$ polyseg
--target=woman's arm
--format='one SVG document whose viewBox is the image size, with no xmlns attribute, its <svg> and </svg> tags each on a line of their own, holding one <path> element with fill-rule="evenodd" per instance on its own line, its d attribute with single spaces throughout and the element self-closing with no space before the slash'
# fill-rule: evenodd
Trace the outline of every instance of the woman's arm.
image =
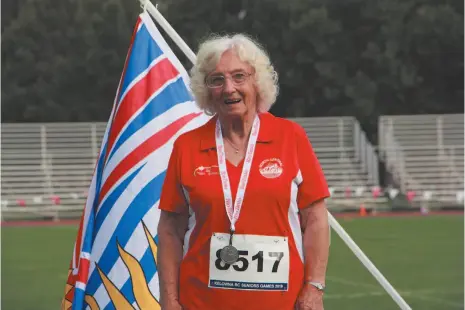
<svg viewBox="0 0 465 310">
<path fill-rule="evenodd" d="M 329 253 L 329 228 L 327 211 L 324 199 L 321 200 L 308 207 L 301 210 L 301 226 L 303 233 L 303 243 L 305 262 L 304 261 L 305 276 L 304 280 L 309 281 L 318 282 L 323 284 L 325 283 L 326 271 Z"/>
<path fill-rule="evenodd" d="M 326 270 L 329 253 L 329 228 L 327 212 L 324 200 L 320 200 L 310 206 L 301 210 L 301 226 L 303 233 L 303 248 L 305 260 L 304 263 L 304 282 L 310 281 L 325 284 Z M 320 310 L 324 309 L 323 304 L 323 293 L 310 284 L 306 283 L 303 286 L 296 302 L 296 310 Z"/>
<path fill-rule="evenodd" d="M 187 229 L 188 221 L 188 214 L 183 214 L 165 211 L 162 210 L 158 226 L 158 243 L 157 266 L 160 284 L 160 302 L 163 309 L 171 308 L 171 305 L 179 305 L 179 271 L 180 265 L 183 255 L 183 240 Z"/>
</svg>

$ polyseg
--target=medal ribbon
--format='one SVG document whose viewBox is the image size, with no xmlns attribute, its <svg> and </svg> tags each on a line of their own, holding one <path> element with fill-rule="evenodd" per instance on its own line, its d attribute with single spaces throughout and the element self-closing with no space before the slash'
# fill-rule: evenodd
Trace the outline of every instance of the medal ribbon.
<svg viewBox="0 0 465 310">
<path fill-rule="evenodd" d="M 226 166 L 226 158 L 220 121 L 217 119 L 215 132 L 215 136 L 217 151 L 218 162 L 224 197 L 226 211 L 231 224 L 231 232 L 235 232 L 235 224 L 239 217 L 243 201 L 248 180 L 250 172 L 250 170 L 258 136 L 260 125 L 260 121 L 258 116 L 255 116 L 249 140 L 244 163 L 242 170 L 239 184 L 233 209 L 232 196 L 228 173 Z"/>
</svg>

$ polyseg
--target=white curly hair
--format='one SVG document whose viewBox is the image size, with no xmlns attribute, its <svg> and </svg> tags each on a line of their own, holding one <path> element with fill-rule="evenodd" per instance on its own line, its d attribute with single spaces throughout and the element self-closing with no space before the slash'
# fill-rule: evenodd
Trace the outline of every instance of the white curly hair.
<svg viewBox="0 0 465 310">
<path fill-rule="evenodd" d="M 279 91 L 278 82 L 278 75 L 270 61 L 268 54 L 260 44 L 244 34 L 233 34 L 235 35 L 216 36 L 212 36 L 199 45 L 196 62 L 191 70 L 190 86 L 198 106 L 206 113 L 213 116 L 216 112 L 213 105 L 209 100 L 209 90 L 205 83 L 205 79 L 208 74 L 214 70 L 223 53 L 229 50 L 235 51 L 241 61 L 245 62 L 254 68 L 255 72 L 254 76 L 259 98 L 257 105 L 257 112 L 267 112 L 275 102 Z"/>
</svg>

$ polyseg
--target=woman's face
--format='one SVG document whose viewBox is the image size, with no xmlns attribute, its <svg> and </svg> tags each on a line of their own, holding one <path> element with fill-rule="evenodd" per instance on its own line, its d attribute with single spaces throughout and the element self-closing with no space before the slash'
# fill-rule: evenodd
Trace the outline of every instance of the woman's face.
<svg viewBox="0 0 465 310">
<path fill-rule="evenodd" d="M 222 117 L 231 117 L 244 116 L 250 113 L 255 113 L 257 110 L 257 101 L 258 95 L 253 74 L 254 70 L 250 65 L 242 61 L 233 50 L 227 50 L 221 57 L 216 67 L 207 77 L 207 85 L 209 88 L 210 99 L 215 107 L 215 111 Z"/>
</svg>

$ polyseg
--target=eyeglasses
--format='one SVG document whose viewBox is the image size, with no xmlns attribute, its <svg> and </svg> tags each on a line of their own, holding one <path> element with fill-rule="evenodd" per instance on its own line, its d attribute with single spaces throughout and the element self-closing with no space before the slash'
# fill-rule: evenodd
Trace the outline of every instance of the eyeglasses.
<svg viewBox="0 0 465 310">
<path fill-rule="evenodd" d="M 205 82 L 208 88 L 220 88 L 224 86 L 227 78 L 230 78 L 234 85 L 241 85 L 246 82 L 251 75 L 250 73 L 242 72 L 236 72 L 227 77 L 221 74 L 217 74 L 211 75 L 206 77 Z"/>
</svg>

